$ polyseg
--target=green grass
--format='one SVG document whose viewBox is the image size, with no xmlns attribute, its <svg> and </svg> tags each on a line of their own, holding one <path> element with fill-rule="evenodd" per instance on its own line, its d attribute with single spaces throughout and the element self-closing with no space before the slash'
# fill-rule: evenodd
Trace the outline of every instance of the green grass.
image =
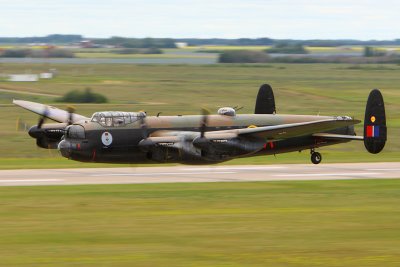
<svg viewBox="0 0 400 267">
<path fill-rule="evenodd" d="M 87 65 L 59 64 L 0 64 L 0 73 L 22 73 L 26 72 L 37 73 L 52 68 L 58 69 L 58 75 L 55 79 L 37 82 L 17 83 L 0 81 L 0 88 L 9 91 L 0 93 L 0 167 L 7 168 L 7 162 L 14 167 L 13 159 L 20 159 L 21 166 L 40 167 L 47 165 L 41 164 L 34 166 L 33 160 L 24 164 L 24 159 L 45 159 L 52 158 L 58 153 L 36 148 L 35 141 L 22 131 L 16 132 L 16 121 L 18 117 L 29 125 L 35 125 L 38 119 L 36 115 L 12 105 L 12 99 L 22 99 L 51 104 L 64 109 L 68 104 L 54 102 L 56 97 L 69 91 L 91 87 L 93 91 L 107 96 L 111 103 L 102 105 L 76 105 L 77 112 L 89 116 L 95 111 L 106 110 L 118 110 L 131 111 L 146 110 L 148 114 L 154 115 L 161 111 L 162 115 L 181 114 L 199 114 L 202 106 L 214 111 L 223 106 L 244 106 L 240 113 L 253 113 L 256 94 L 261 83 L 269 82 L 273 87 L 275 94 L 278 113 L 297 114 L 348 115 L 363 119 L 366 101 L 369 91 L 373 88 L 381 88 L 385 99 L 389 130 L 389 140 L 383 154 L 369 155 L 360 142 L 319 149 L 325 156 L 324 162 L 347 161 L 395 161 L 399 159 L 400 143 L 400 111 L 399 107 L 400 99 L 400 65 L 364 65 L 330 64 L 250 64 L 226 65 L 222 64 L 208 65 L 149 65 L 109 64 Z M 299 154 L 295 153 L 290 156 L 279 156 L 275 159 L 268 158 L 233 161 L 251 164 L 274 162 L 278 163 L 308 162 L 308 152 L 298 159 Z M 68 162 L 61 165 L 81 166 L 81 164 Z M 358 126 L 356 130 L 360 134 L 363 130 Z M 40 95 L 27 94 L 26 92 L 44 94 Z M 56 165 L 67 160 L 58 160 Z"/>
<path fill-rule="evenodd" d="M 92 163 L 83 163 L 74 161 L 61 157 L 57 151 L 47 151 L 43 152 L 38 150 L 38 155 L 33 158 L 0 158 L 0 170 L 11 169 L 44 169 L 48 168 L 52 169 L 57 168 L 102 168 L 125 167 L 145 167 L 168 166 L 179 165 L 174 163 L 162 164 L 158 163 L 140 164 L 114 164 Z M 363 151 L 357 152 L 351 152 L 333 151 L 322 149 L 323 163 L 360 162 L 397 162 L 400 157 L 400 152 L 383 152 L 378 156 L 367 153 Z M 304 151 L 300 153 L 290 153 L 275 155 L 251 157 L 247 158 L 240 158 L 214 165 L 214 166 L 223 165 L 253 165 L 288 164 L 310 164 L 310 156 L 309 151 Z M 363 146 L 360 142 L 359 146 Z M 344 144 L 342 148 L 345 149 Z"/>
<path fill-rule="evenodd" d="M 0 187 L 2 199 L 0 207 L 0 266 L 209 266 L 397 266 L 400 261 L 400 180 L 366 180 L 287 182 L 171 184 L 23 187 Z"/>
<path fill-rule="evenodd" d="M 342 54 L 358 52 L 359 53 L 363 52 L 364 46 L 359 46 L 356 45 L 352 46 L 346 46 L 330 47 L 326 47 L 304 46 L 309 53 L 314 54 L 324 53 L 329 54 L 338 54 L 338 53 Z M 194 49 L 198 51 L 203 51 L 201 52 L 210 51 L 220 52 L 228 50 L 255 50 L 259 51 L 261 50 L 265 50 L 273 46 L 226 46 L 210 45 L 208 46 L 188 47 L 183 49 L 190 51 Z M 400 52 L 400 48 L 399 46 L 373 46 L 382 51 Z"/>
<path fill-rule="evenodd" d="M 80 52 L 75 54 L 76 57 L 81 58 L 117 58 L 122 59 L 126 58 L 149 59 L 159 58 L 162 59 L 169 58 L 167 59 L 174 58 L 214 58 L 216 57 L 211 55 L 197 54 L 191 54 L 187 55 L 183 54 L 119 54 L 107 52 L 102 52 L 96 53 L 92 52 L 88 53 Z"/>
</svg>

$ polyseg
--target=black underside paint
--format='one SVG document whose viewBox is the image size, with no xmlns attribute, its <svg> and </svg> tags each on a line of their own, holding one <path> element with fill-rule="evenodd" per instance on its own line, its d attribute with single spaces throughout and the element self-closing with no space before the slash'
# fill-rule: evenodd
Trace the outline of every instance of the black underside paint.
<svg viewBox="0 0 400 267">
<path fill-rule="evenodd" d="M 245 157 L 261 155 L 270 155 L 310 149 L 347 142 L 343 140 L 330 140 L 308 136 L 292 138 L 284 140 L 271 142 L 266 142 L 262 141 L 256 149 L 249 151 L 239 150 L 232 147 L 225 147 L 223 150 L 219 149 L 207 151 L 202 151 L 198 156 L 173 147 L 156 146 L 149 151 L 143 151 L 138 145 L 143 138 L 141 129 L 106 129 L 112 134 L 113 140 L 111 146 L 105 146 L 101 140 L 101 136 L 106 130 L 86 131 L 86 140 L 68 140 L 71 145 L 71 150 L 68 156 L 71 159 L 84 162 L 115 163 L 135 163 L 174 162 L 192 164 L 209 164 L 221 162 L 233 159 L 239 157 Z M 349 128 L 341 128 L 331 132 L 346 134 L 351 134 Z M 177 131 L 190 131 L 195 129 L 173 129 Z M 242 142 L 257 142 L 257 140 L 246 140 Z M 163 130 L 161 129 L 152 129 L 152 131 Z M 209 131 L 214 130 L 210 127 Z"/>
</svg>

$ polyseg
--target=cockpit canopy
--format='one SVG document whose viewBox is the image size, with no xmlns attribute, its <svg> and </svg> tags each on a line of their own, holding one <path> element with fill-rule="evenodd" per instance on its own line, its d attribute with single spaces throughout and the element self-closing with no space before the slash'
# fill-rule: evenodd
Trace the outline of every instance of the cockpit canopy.
<svg viewBox="0 0 400 267">
<path fill-rule="evenodd" d="M 121 127 L 131 123 L 133 123 L 147 116 L 145 112 L 131 112 L 109 111 L 105 111 L 103 112 L 97 112 L 92 115 L 91 121 L 93 122 L 97 122 L 103 126 L 108 127 Z"/>
</svg>

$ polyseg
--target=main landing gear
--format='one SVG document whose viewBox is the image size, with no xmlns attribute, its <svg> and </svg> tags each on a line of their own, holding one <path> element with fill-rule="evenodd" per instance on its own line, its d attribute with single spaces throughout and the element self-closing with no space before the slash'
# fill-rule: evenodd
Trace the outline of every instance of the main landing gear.
<svg viewBox="0 0 400 267">
<path fill-rule="evenodd" d="M 322 161 L 322 157 L 320 153 L 319 152 L 315 152 L 313 148 L 311 151 L 311 162 L 314 164 L 318 164 Z"/>
</svg>

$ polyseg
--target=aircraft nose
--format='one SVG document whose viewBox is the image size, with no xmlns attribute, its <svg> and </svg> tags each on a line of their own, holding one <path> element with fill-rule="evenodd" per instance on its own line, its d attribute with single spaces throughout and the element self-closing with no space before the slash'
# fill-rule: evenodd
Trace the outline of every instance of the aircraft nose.
<svg viewBox="0 0 400 267">
<path fill-rule="evenodd" d="M 61 153 L 62 156 L 68 158 L 70 157 L 71 153 L 71 143 L 65 140 L 62 140 L 58 145 L 58 149 Z"/>
</svg>

